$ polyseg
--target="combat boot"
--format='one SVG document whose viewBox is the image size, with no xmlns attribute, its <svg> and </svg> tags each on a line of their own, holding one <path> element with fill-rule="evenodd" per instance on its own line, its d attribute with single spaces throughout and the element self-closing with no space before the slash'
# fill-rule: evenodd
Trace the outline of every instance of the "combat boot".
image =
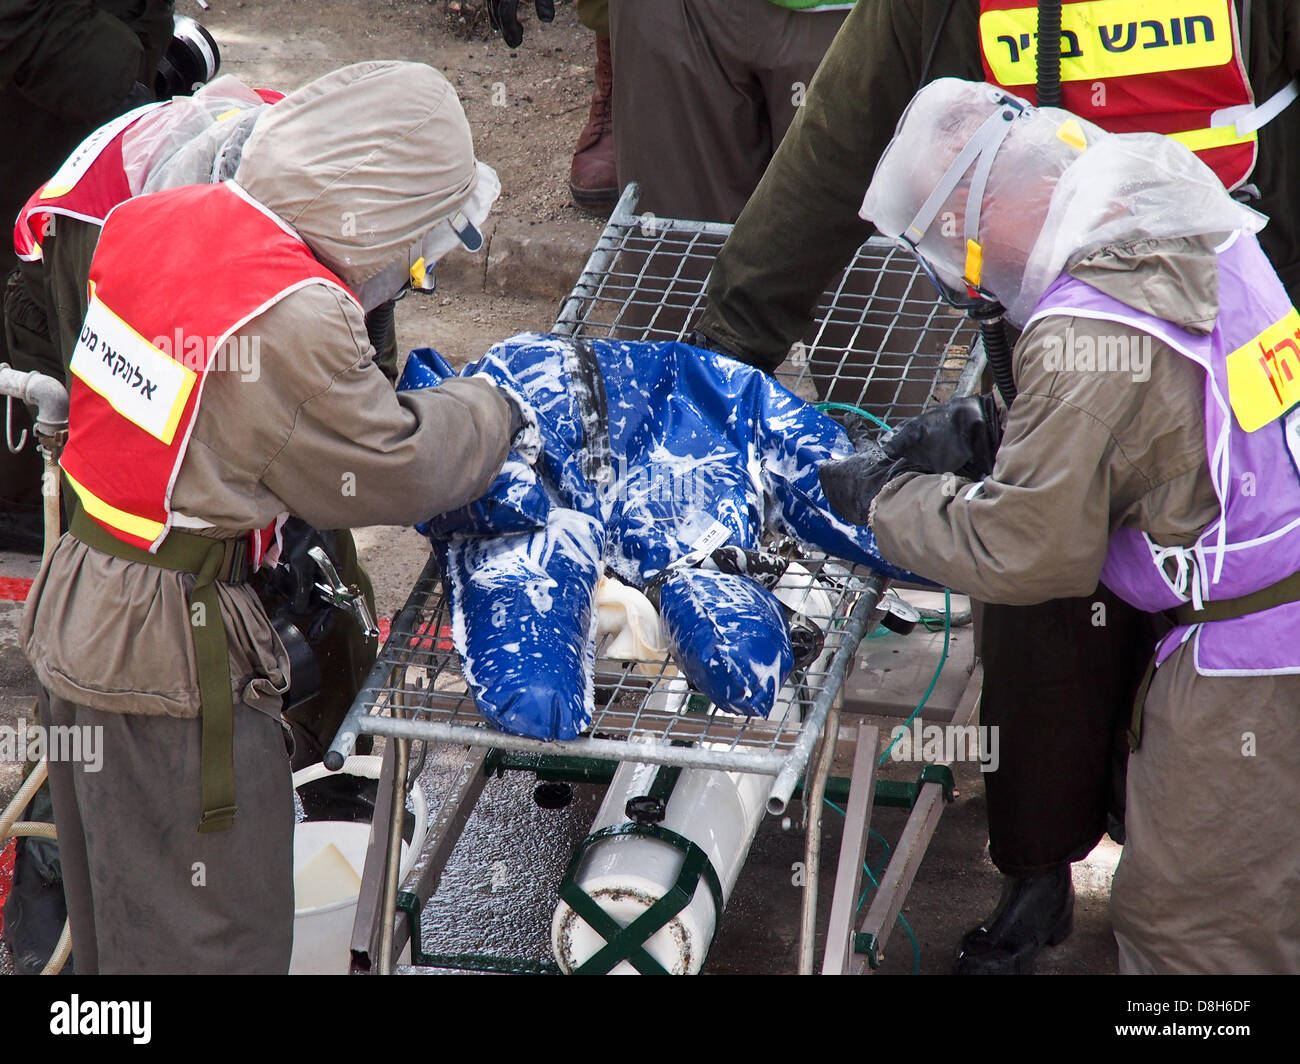
<svg viewBox="0 0 1300 1064">
<path fill-rule="evenodd" d="M 596 211 L 609 211 L 618 200 L 619 188 L 615 165 L 612 110 L 613 77 L 610 38 L 597 36 L 596 41 L 597 62 L 595 72 L 595 84 L 588 120 L 578 139 L 572 162 L 569 185 L 573 202 L 581 208 Z"/>
<path fill-rule="evenodd" d="M 1034 958 L 1043 946 L 1054 946 L 1065 940 L 1071 932 L 1075 896 L 1069 864 L 1065 863 L 1045 873 L 1021 877 L 1005 877 L 999 904 L 989 920 L 964 935 L 953 974 L 1032 974 Z"/>
</svg>

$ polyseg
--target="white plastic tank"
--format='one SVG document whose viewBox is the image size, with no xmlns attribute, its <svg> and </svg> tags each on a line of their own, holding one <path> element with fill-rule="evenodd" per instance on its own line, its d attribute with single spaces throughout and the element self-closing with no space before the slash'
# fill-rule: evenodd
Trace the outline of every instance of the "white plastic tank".
<svg viewBox="0 0 1300 1064">
<path fill-rule="evenodd" d="M 693 842 L 705 852 L 717 872 L 726 906 L 766 807 L 773 778 L 759 774 L 683 768 L 667 802 L 661 826 Z M 606 838 L 591 844 L 574 879 L 620 926 L 626 927 L 673 887 L 686 857 L 680 849 L 661 840 L 632 835 Z M 710 889 L 702 876 L 690 903 L 643 945 L 670 975 L 699 973 L 720 919 Z M 567 974 L 578 968 L 606 945 L 606 940 L 563 901 L 559 902 L 552 921 L 552 948 L 557 962 Z M 650 793 L 659 766 L 625 761 L 617 770 L 589 833 L 628 822 L 626 807 L 628 799 Z M 793 562 L 775 593 L 787 605 L 823 625 L 833 612 L 831 600 L 803 567 Z M 682 708 L 690 694 L 686 680 L 678 677 L 648 697 L 658 702 L 656 709 L 672 712 Z M 824 672 L 832 652 L 824 649 L 811 671 Z M 620 961 L 609 974 L 637 974 L 629 961 Z M 778 706 L 795 704 L 789 683 L 778 698 Z"/>
<path fill-rule="evenodd" d="M 351 964 L 350 944 L 371 827 L 370 823 L 329 820 L 315 820 L 296 823 L 294 841 L 295 919 L 290 974 L 347 974 Z M 410 794 L 415 813 L 411 843 L 402 842 L 401 877 L 405 879 L 420 852 L 427 833 L 427 807 L 418 781 Z M 354 756 L 348 758 L 339 772 L 378 780 L 383 760 L 377 756 Z M 332 774 L 321 763 L 301 770 L 293 775 L 294 789 Z M 409 944 L 403 962 L 409 961 Z"/>
</svg>

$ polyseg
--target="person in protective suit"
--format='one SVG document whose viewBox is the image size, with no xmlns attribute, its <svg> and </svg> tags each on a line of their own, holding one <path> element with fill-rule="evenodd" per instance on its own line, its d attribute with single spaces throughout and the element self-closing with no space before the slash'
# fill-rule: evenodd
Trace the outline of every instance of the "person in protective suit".
<svg viewBox="0 0 1300 1064">
<path fill-rule="evenodd" d="M 936 464 L 934 441 L 906 426 L 887 457 L 854 458 L 821 470 L 833 504 L 870 524 L 884 558 L 988 602 L 1028 604 L 1085 592 L 1100 579 L 1137 610 L 1167 613 L 1175 626 L 1159 643 L 1133 708 L 1127 796 L 1128 838 L 1114 881 L 1111 906 L 1122 972 L 1300 972 L 1300 862 L 1285 809 L 1300 780 L 1297 654 L 1286 634 L 1300 618 L 1300 494 L 1292 437 L 1298 361 L 1292 337 L 1300 318 L 1254 236 L 1266 219 L 1228 197 L 1212 172 L 1180 144 L 1154 134 L 1111 135 L 1061 109 L 1037 109 L 991 85 L 942 79 L 924 88 L 909 107 L 871 182 L 861 211 L 881 232 L 908 243 L 959 303 L 999 302 L 1021 334 L 1011 357 L 1015 391 L 992 469 L 953 473 L 953 454 Z M 967 421 L 945 439 L 959 454 L 976 433 Z M 1056 654 L 1068 659 L 1076 648 L 1062 641 Z"/>
<path fill-rule="evenodd" d="M 62 465 L 81 507 L 33 586 L 24 620 L 24 642 L 56 725 L 102 728 L 103 772 L 52 760 L 50 774 L 78 972 L 285 972 L 291 947 L 293 799 L 281 706 L 291 680 L 289 658 L 247 577 L 272 547 L 275 529 L 288 513 L 325 529 L 419 521 L 479 496 L 499 471 L 524 414 L 488 381 L 466 381 L 418 395 L 396 396 L 375 363 L 364 313 L 423 280 L 431 263 L 457 242 L 473 247 L 497 183 L 475 160 L 469 128 L 454 91 L 439 72 L 420 64 L 370 61 L 336 71 L 289 95 L 257 120 L 232 181 L 167 189 L 120 203 L 104 224 L 88 274 L 89 306 L 73 353 L 70 430 Z"/>
<path fill-rule="evenodd" d="M 5 324 L 14 361 L 72 385 L 68 367 L 88 304 L 85 279 L 104 218 L 113 207 L 128 198 L 183 185 L 208 183 L 232 178 L 255 122 L 284 93 L 253 89 L 226 75 L 186 96 L 135 109 L 93 132 L 27 200 L 14 227 L 14 248 L 22 264 L 7 291 Z M 261 569 L 250 579 L 294 661 L 293 686 L 286 696 L 285 718 L 294 734 L 293 769 L 319 761 L 375 658 L 378 640 L 361 618 L 374 616 L 373 593 L 348 530 L 317 530 L 292 517 L 280 531 L 282 549 L 278 564 Z M 18 841 L 15 888 L 5 901 L 5 936 L 20 972 L 40 971 L 53 948 L 65 918 L 56 841 L 27 839 Z M 312 591 L 324 575 L 308 553 L 314 547 L 324 549 L 345 585 L 357 588 L 353 614 L 325 604 Z M 47 783 L 25 819 L 51 819 Z M 62 495 L 69 513 L 77 499 L 69 486 Z"/>
<path fill-rule="evenodd" d="M 1035 52 L 1018 48 L 1021 32 L 1034 41 L 1036 14 L 1034 0 L 885 0 L 855 6 L 824 59 L 793 124 L 711 269 L 696 341 L 773 372 L 809 328 L 819 298 L 873 229 L 858 213 L 862 192 L 915 90 L 937 77 L 984 79 L 989 58 L 1000 65 L 1014 44 L 1019 65 L 1034 70 Z M 962 937 L 955 971 L 966 974 L 1029 972 L 1037 952 L 1061 929 L 1074 901 L 1069 862 L 1083 860 L 1107 831 L 1122 840 L 1126 718 L 1155 637 L 1150 620 L 1101 585 L 1073 597 L 1024 606 L 983 604 L 980 653 L 985 667 L 980 721 L 1001 728 L 1001 768 L 985 777 L 991 859 L 1002 875 L 1002 895 L 994 912 Z M 1215 67 L 1201 72 L 1205 51 L 1187 65 L 1179 55 L 1189 47 L 1205 47 L 1203 22 L 1193 43 L 1179 21 L 1180 44 L 1113 54 L 1092 39 L 1092 53 L 1112 66 L 1092 77 L 1063 33 L 1061 74 L 1064 105 L 1077 110 L 1079 98 L 1102 129 L 1170 131 L 1169 101 L 1207 100 L 1205 85 L 1227 79 L 1225 104 L 1242 86 L 1230 75 L 1244 69 L 1257 106 L 1274 99 L 1300 72 L 1300 3 L 1253 3 L 1239 1 L 1214 7 Z M 1254 205 L 1271 219 L 1258 238 L 1294 300 L 1300 297 L 1300 201 L 1294 196 L 1300 167 L 1300 105 L 1291 104 L 1249 136 L 1256 163 L 1238 194 L 1259 193 Z M 1231 128 L 1202 129 L 1192 137 L 1206 143 L 1236 139 Z M 1008 88 L 1034 99 L 1033 75 L 1021 73 Z M 1070 8 L 1087 13 L 1091 4 L 1064 0 L 1061 25 L 1071 31 Z M 1203 115 L 1182 115 L 1182 129 L 1205 124 Z M 1143 65 L 1148 73 L 1126 78 L 1123 63 Z M 1065 643 L 1078 651 L 1063 661 L 1051 649 Z M 1094 623 L 1098 603 L 1105 610 L 1106 626 Z M 1177 69 L 1153 73 L 1162 59 Z"/>
<path fill-rule="evenodd" d="M 85 280 L 104 218 L 120 201 L 177 186 L 218 182 L 232 178 L 255 123 L 284 93 L 249 88 L 228 74 L 209 83 L 192 95 L 138 108 L 96 130 L 42 186 L 33 192 L 17 217 L 13 243 L 23 271 L 10 287 L 5 326 L 17 361 L 72 385 L 68 366 L 89 304 Z M 254 582 L 273 621 L 300 663 L 286 716 L 295 732 L 294 769 L 319 761 L 377 653 L 377 639 L 360 618 L 374 615 L 373 593 L 348 530 L 317 530 L 294 518 L 279 530 L 283 549 L 278 565 L 255 574 Z M 344 584 L 358 589 L 354 617 L 321 605 L 311 591 L 323 574 L 308 555 L 312 547 L 324 548 Z M 381 363 L 395 352 L 391 300 L 367 315 L 367 330 Z M 76 504 L 76 494 L 68 487 L 62 495 L 68 513 Z"/>
</svg>

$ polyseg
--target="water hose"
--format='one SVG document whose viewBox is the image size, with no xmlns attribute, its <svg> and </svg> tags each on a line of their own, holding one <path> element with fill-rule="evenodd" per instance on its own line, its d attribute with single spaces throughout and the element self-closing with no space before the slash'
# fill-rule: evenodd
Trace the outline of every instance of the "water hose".
<svg viewBox="0 0 1300 1064">
<path fill-rule="evenodd" d="M 43 487 L 43 511 L 44 531 L 43 560 L 47 560 L 59 540 L 61 520 L 58 459 L 66 439 L 68 415 L 68 394 L 62 383 L 38 372 L 23 373 L 0 364 L 0 393 L 19 399 L 37 409 L 34 429 L 44 462 Z M 48 763 L 43 757 L 20 787 L 13 799 L 0 815 L 0 848 L 12 837 L 32 837 L 57 841 L 56 826 L 51 823 L 19 821 L 18 817 L 48 777 Z M 57 974 L 65 964 L 71 951 L 70 925 L 66 920 L 61 935 L 51 956 L 42 970 L 41 975 Z"/>
<path fill-rule="evenodd" d="M 57 841 L 56 825 L 50 823 L 21 821 L 17 819 L 47 778 L 47 761 L 42 759 L 24 781 L 13 799 L 0 815 L 0 848 L 12 837 L 25 837 L 40 838 Z M 71 952 L 70 924 L 65 920 L 62 932 L 54 950 L 41 972 L 42 976 L 57 974 L 63 967 Z"/>
</svg>

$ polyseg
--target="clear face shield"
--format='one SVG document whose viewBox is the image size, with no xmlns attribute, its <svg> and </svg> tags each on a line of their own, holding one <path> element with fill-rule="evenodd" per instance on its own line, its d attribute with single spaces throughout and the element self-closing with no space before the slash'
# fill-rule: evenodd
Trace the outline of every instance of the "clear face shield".
<svg viewBox="0 0 1300 1064">
<path fill-rule="evenodd" d="M 1005 310 L 997 294 L 984 286 L 984 245 L 980 230 L 982 204 L 995 158 L 1015 123 L 1035 113 L 1025 101 L 987 85 L 988 99 L 996 109 L 984 119 L 955 157 L 896 240 L 911 250 L 943 301 L 967 314 L 979 324 L 983 346 L 999 392 L 1009 407 L 1017 394 L 1012 371 L 1011 348 L 1003 319 Z M 969 175 L 963 223 L 964 258 L 960 280 L 952 279 L 953 270 L 940 268 L 920 248 L 942 209 Z"/>
<path fill-rule="evenodd" d="M 1005 93 L 993 92 L 997 110 L 984 121 L 950 165 L 898 239 L 899 244 L 911 250 L 943 301 L 977 319 L 995 317 L 1002 313 L 998 296 L 982 287 L 983 251 L 979 230 L 982 201 L 994 160 L 1014 122 L 1031 114 L 1031 110 L 1025 101 Z M 920 250 L 920 245 L 945 203 L 972 167 L 974 168 L 967 196 L 963 229 L 966 253 L 963 280 L 965 292 L 944 280 L 934 266 Z"/>
</svg>

